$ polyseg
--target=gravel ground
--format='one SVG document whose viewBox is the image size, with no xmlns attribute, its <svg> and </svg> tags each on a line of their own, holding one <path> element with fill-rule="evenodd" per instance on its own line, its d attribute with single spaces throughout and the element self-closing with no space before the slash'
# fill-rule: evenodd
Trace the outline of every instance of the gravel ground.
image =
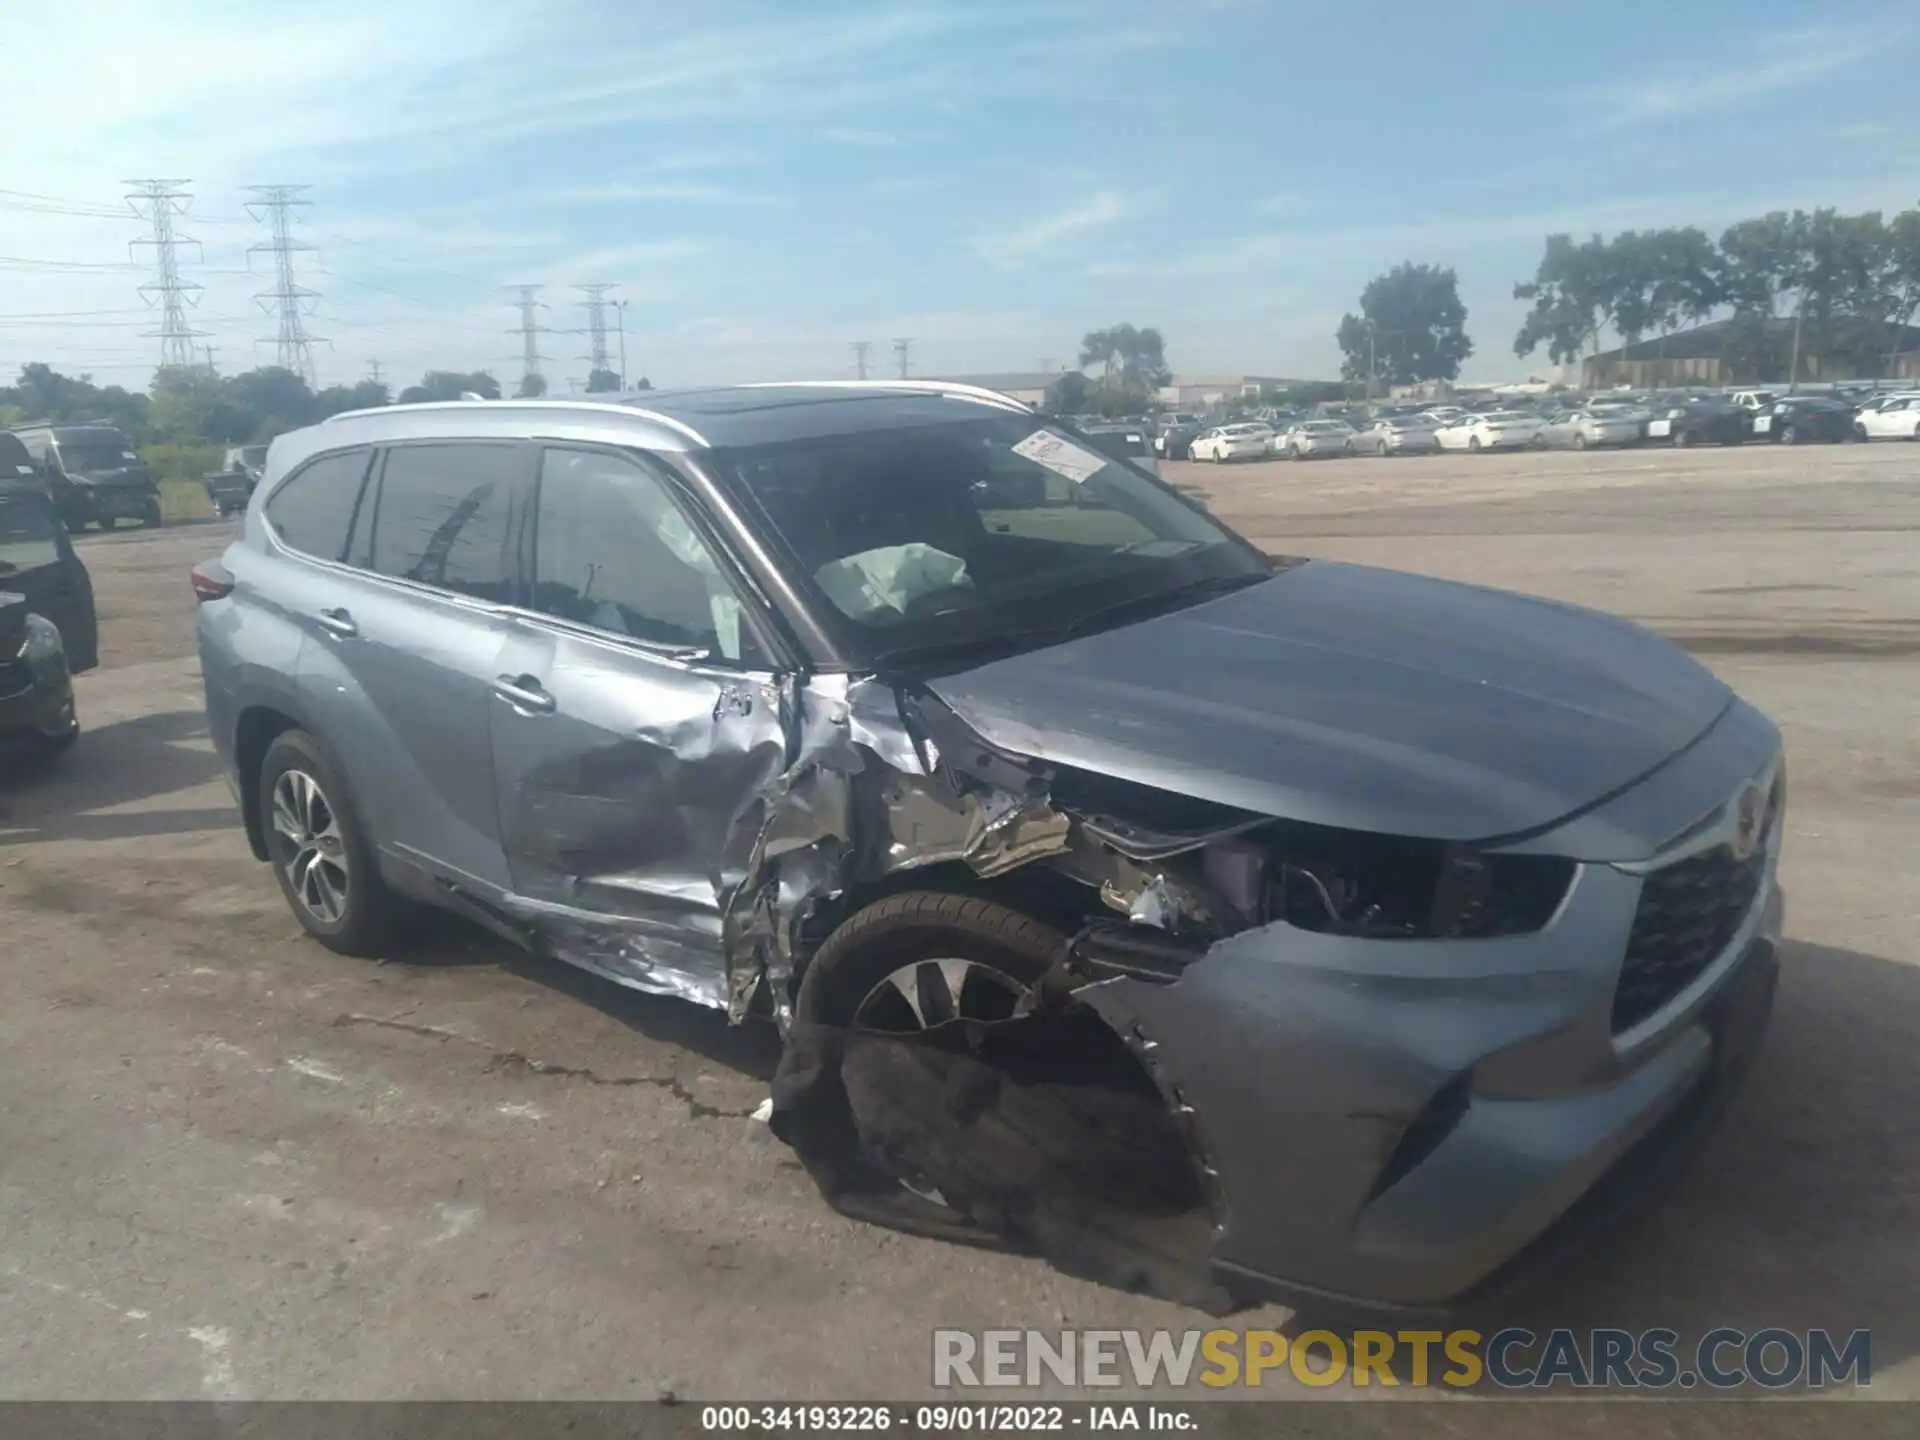
<svg viewBox="0 0 1920 1440">
<path fill-rule="evenodd" d="M 225 544 L 226 528 L 208 525 L 83 540 L 101 602 L 104 666 L 78 685 L 87 734 L 69 764 L 0 788 L 0 1397 L 229 1397 L 911 1397 L 927 1391 L 933 1327 L 1192 1326 L 1194 1314 L 1069 1280 L 1036 1263 L 897 1236 L 840 1219 L 752 1115 L 776 1058 L 770 1035 L 527 959 L 451 923 L 419 954 L 379 966 L 337 957 L 301 939 L 268 873 L 250 859 L 204 731 L 185 568 Z M 1353 559 L 1533 591 L 1620 611 L 1683 640 L 1785 727 L 1794 784 L 1785 862 L 1791 939 L 1777 1016 L 1750 1088 L 1681 1191 L 1515 1320 L 1534 1325 L 1873 1327 L 1874 1396 L 1920 1395 L 1920 1133 L 1913 1037 L 1920 1034 L 1920 666 L 1920 446 L 1890 446 L 1169 466 L 1210 490 L 1219 513 L 1274 550 Z M 1277 1309 L 1235 1323 L 1282 1324 Z"/>
</svg>

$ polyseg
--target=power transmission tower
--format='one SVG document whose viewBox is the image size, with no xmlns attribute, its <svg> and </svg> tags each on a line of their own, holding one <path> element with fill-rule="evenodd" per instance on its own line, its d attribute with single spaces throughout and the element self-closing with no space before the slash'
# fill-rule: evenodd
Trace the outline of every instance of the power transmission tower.
<svg viewBox="0 0 1920 1440">
<path fill-rule="evenodd" d="M 155 253 L 157 279 L 138 288 L 143 300 L 161 310 L 161 326 L 145 335 L 162 340 L 162 365 L 193 365 L 194 341 L 204 335 L 189 326 L 185 311 L 198 303 L 203 286 L 180 278 L 178 247 L 200 243 L 174 230 L 174 219 L 185 214 L 193 197 L 183 189 L 186 180 L 150 179 L 124 181 L 132 188 L 126 198 L 136 214 L 151 223 L 151 237 L 131 242 L 132 247 L 151 246 Z"/>
<path fill-rule="evenodd" d="M 522 284 L 507 288 L 517 296 L 516 303 L 520 316 L 520 324 L 515 332 L 522 337 L 522 362 L 523 376 L 520 387 L 521 394 L 543 393 L 545 386 L 540 364 L 545 357 L 539 352 L 538 339 L 543 327 L 538 323 L 537 310 L 545 308 L 537 298 L 540 285 Z"/>
<path fill-rule="evenodd" d="M 899 379 L 908 379 L 910 372 L 910 348 L 913 342 L 911 338 L 896 338 L 893 342 L 893 348 L 896 358 Z"/>
<path fill-rule="evenodd" d="M 244 187 L 262 198 L 245 206 L 255 221 L 266 221 L 271 226 L 272 242 L 248 248 L 249 260 L 254 253 L 264 251 L 273 254 L 275 265 L 275 289 L 255 295 L 264 312 L 278 313 L 276 363 L 312 384 L 316 381 L 311 349 L 314 338 L 306 332 L 304 321 L 320 294 L 299 284 L 295 275 L 294 254 L 315 250 L 312 245 L 294 240 L 291 229 L 295 212 L 311 204 L 296 197 L 308 186 L 269 185 Z"/>
<path fill-rule="evenodd" d="M 587 358 L 590 365 L 590 372 L 611 372 L 607 342 L 606 308 L 609 303 L 606 295 L 617 285 L 606 283 L 575 285 L 587 298 L 580 303 L 587 311 L 590 354 Z"/>
<path fill-rule="evenodd" d="M 863 340 L 852 343 L 856 364 L 856 378 L 862 381 L 869 379 L 869 370 L 868 366 L 871 343 Z"/>
</svg>

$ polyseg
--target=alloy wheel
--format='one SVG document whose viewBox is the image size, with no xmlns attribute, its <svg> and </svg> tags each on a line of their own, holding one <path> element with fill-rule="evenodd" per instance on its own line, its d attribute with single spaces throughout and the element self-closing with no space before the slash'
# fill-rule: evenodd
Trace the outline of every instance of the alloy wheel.
<svg viewBox="0 0 1920 1440">
<path fill-rule="evenodd" d="M 1030 988 L 1006 972 L 982 962 L 958 958 L 936 958 L 902 966 L 876 984 L 855 1010 L 854 1027 L 891 1033 L 916 1033 L 955 1019 L 990 1021 L 1009 1019 L 1019 1013 L 1031 994 Z"/>
<path fill-rule="evenodd" d="M 316 780 L 303 770 L 287 769 L 277 778 L 272 795 L 272 811 L 276 856 L 298 902 L 315 919 L 324 924 L 337 924 L 346 913 L 351 889 L 346 845 L 335 809 Z"/>
</svg>

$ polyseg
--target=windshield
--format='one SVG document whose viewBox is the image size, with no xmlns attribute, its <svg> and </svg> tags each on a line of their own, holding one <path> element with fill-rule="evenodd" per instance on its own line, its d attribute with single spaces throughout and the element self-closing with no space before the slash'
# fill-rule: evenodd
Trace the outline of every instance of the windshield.
<svg viewBox="0 0 1920 1440">
<path fill-rule="evenodd" d="M 268 450 L 267 445 L 244 447 L 240 452 L 240 463 L 246 466 L 258 468 L 264 466 Z"/>
<path fill-rule="evenodd" d="M 55 438 L 63 468 L 71 473 L 119 470 L 138 463 L 138 456 L 124 438 L 111 434 L 86 434 L 68 438 L 62 435 Z"/>
<path fill-rule="evenodd" d="M 838 640 L 861 663 L 910 658 L 916 650 L 974 644 L 1037 645 L 1110 609 L 1222 583 L 1251 583 L 1271 573 L 1264 556 L 1140 471 L 1097 452 L 1090 443 L 1024 415 L 1002 415 L 900 431 L 866 432 L 715 452 L 720 473 L 745 492 Z"/>
<path fill-rule="evenodd" d="M 59 563 L 61 559 L 51 506 L 37 494 L 0 491 L 0 577 Z"/>
</svg>

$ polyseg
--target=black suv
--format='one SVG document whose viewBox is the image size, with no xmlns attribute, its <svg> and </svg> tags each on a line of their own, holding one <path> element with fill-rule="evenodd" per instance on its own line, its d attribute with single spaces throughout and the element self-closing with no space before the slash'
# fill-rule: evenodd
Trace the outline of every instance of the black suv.
<svg viewBox="0 0 1920 1440">
<path fill-rule="evenodd" d="M 24 446 L 68 530 L 77 533 L 92 522 L 109 531 L 121 520 L 133 520 L 150 529 L 162 525 L 162 514 L 156 479 L 127 436 L 111 424 L 43 424 L 20 427 L 12 432 Z"/>
</svg>

